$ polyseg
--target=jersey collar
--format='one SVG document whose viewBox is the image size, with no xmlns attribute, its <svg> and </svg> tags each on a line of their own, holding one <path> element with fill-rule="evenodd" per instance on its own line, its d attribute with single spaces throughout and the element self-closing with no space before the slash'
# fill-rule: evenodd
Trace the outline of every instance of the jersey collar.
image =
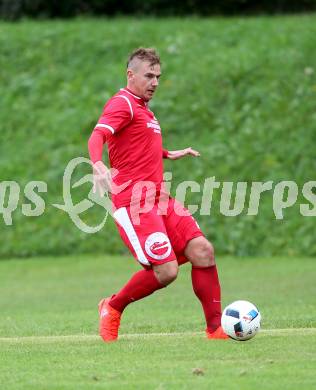
<svg viewBox="0 0 316 390">
<path fill-rule="evenodd" d="M 147 103 L 140 97 L 131 92 L 126 86 L 125 88 L 121 88 L 120 90 L 125 92 L 132 96 L 140 102 L 138 103 L 141 103 L 147 107 Z"/>
</svg>

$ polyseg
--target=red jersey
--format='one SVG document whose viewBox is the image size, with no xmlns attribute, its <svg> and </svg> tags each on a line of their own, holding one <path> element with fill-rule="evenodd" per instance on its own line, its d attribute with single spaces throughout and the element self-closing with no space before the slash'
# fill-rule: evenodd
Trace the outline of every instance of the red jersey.
<svg viewBox="0 0 316 390">
<path fill-rule="evenodd" d="M 149 181 L 153 184 L 147 188 L 147 196 L 155 193 L 157 197 L 163 178 L 163 164 L 162 160 L 163 154 L 161 129 L 159 123 L 154 114 L 148 107 L 148 104 L 141 98 L 135 95 L 125 87 L 117 93 L 106 103 L 102 114 L 93 132 L 92 137 L 103 136 L 103 142 L 107 142 L 110 166 L 118 170 L 118 174 L 113 178 L 113 182 L 119 186 L 128 183 L 127 187 L 117 194 L 112 194 L 113 203 L 116 208 L 129 205 L 131 201 L 133 191 L 136 196 L 135 190 L 139 185 L 135 187 L 135 184 L 144 181 Z M 93 153 L 89 140 L 89 148 L 91 159 L 94 162 L 101 159 L 103 154 Z"/>
</svg>

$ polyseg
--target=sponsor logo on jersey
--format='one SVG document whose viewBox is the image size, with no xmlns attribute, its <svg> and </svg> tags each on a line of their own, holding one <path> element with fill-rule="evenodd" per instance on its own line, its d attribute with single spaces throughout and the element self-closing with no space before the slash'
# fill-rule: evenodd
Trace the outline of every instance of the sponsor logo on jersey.
<svg viewBox="0 0 316 390">
<path fill-rule="evenodd" d="M 171 251 L 171 245 L 169 239 L 166 234 L 165 234 L 161 232 L 156 232 L 152 234 L 146 239 L 145 246 L 145 250 L 147 254 L 151 257 L 156 260 L 162 260 L 166 258 L 170 255 Z"/>
<path fill-rule="evenodd" d="M 152 128 L 155 133 L 161 133 L 161 129 L 159 123 L 156 119 L 153 119 L 149 122 L 147 122 L 147 128 Z"/>
</svg>

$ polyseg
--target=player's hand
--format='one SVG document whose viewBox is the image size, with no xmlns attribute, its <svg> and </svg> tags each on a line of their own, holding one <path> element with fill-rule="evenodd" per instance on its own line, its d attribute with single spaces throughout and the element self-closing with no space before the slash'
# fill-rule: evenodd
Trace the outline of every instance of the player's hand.
<svg viewBox="0 0 316 390">
<path fill-rule="evenodd" d="M 183 157 L 189 155 L 189 156 L 198 157 L 200 156 L 200 153 L 190 147 L 187 148 L 182 150 L 170 151 L 168 151 L 167 159 L 175 160 Z"/>
<path fill-rule="evenodd" d="M 131 179 L 119 185 L 114 183 L 113 178 L 120 172 L 114 168 L 108 169 L 102 161 L 97 161 L 93 166 L 93 193 L 98 193 L 102 198 L 105 193 L 118 194 L 130 185 Z"/>
<path fill-rule="evenodd" d="M 93 193 L 97 193 L 102 197 L 107 192 L 111 192 L 112 190 L 112 181 L 111 170 L 107 168 L 103 162 L 101 161 L 97 161 L 97 162 L 93 164 Z"/>
</svg>

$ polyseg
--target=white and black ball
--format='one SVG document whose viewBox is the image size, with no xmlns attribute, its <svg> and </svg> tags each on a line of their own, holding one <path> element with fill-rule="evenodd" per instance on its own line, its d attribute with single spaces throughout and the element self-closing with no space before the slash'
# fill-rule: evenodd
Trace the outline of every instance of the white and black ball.
<svg viewBox="0 0 316 390">
<path fill-rule="evenodd" d="M 221 319 L 221 324 L 224 331 L 227 335 L 233 339 L 240 341 L 244 341 L 248 340 L 252 338 L 257 334 L 260 329 L 261 315 L 257 307 L 251 303 L 243 300 L 239 300 L 232 303 L 226 307 L 223 311 Z"/>
</svg>

